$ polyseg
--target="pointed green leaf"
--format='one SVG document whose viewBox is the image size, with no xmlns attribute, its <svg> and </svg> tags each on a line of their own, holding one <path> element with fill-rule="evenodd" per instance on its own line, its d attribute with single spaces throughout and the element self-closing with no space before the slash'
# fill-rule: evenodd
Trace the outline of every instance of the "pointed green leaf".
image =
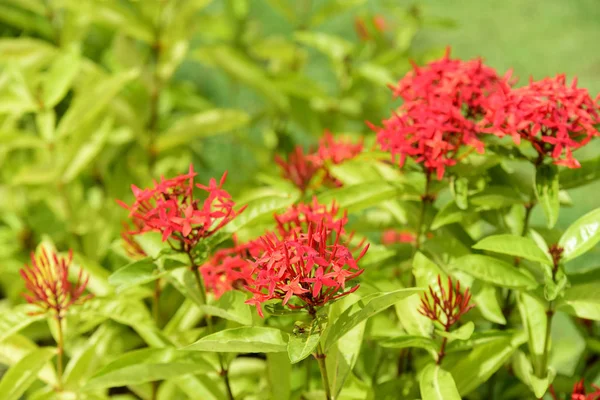
<svg viewBox="0 0 600 400">
<path fill-rule="evenodd" d="M 327 330 L 327 334 L 324 347 L 325 351 L 344 335 L 361 322 L 380 312 L 403 299 L 422 292 L 422 289 L 409 288 L 411 289 L 402 289 L 387 293 L 376 293 L 369 295 L 364 298 L 359 300 L 351 306 L 346 309 L 333 323 Z"/>
<path fill-rule="evenodd" d="M 154 261 L 149 257 L 130 263 L 119 269 L 109 276 L 108 281 L 111 285 L 115 286 L 120 292 L 131 287 L 144 284 L 156 280 L 161 276 Z"/>
<path fill-rule="evenodd" d="M 287 335 L 278 329 L 263 327 L 242 327 L 240 328 L 227 329 L 204 337 L 190 346 L 186 347 L 186 350 L 218 352 L 257 353 L 282 352 L 287 351 L 287 347 L 288 339 Z"/>
<path fill-rule="evenodd" d="M 593 280 L 592 282 L 574 285 L 566 290 L 564 296 L 557 300 L 557 309 L 578 317 L 591 320 L 600 321 L 600 291 L 598 291 L 599 282 Z"/>
<path fill-rule="evenodd" d="M 453 378 L 451 374 L 443 369 L 438 365 L 431 363 L 426 366 L 421 373 L 420 381 L 420 385 L 421 396 L 423 400 L 460 400 L 461 398 Z"/>
<path fill-rule="evenodd" d="M 250 306 L 244 302 L 248 299 L 243 292 L 235 290 L 230 290 L 210 304 L 199 307 L 206 313 L 210 315 L 216 316 L 245 325 L 252 325 L 252 312 Z"/>
<path fill-rule="evenodd" d="M 600 208 L 583 216 L 569 226 L 560 239 L 558 244 L 565 249 L 564 250 L 562 257 L 563 263 L 571 260 L 585 253 L 595 246 L 600 240 Z"/>
<path fill-rule="evenodd" d="M 0 383 L 0 391 L 3 400 L 19 400 L 25 392 L 37 378 L 38 373 L 45 365 L 49 361 L 53 358 L 56 353 L 56 348 L 40 348 L 32 351 L 9 369 L 4 375 Z"/>
<path fill-rule="evenodd" d="M 0 317 L 0 342 L 23 329 L 34 322 L 44 319 L 44 315 L 31 315 L 31 313 L 36 313 L 41 310 L 37 307 L 27 304 L 13 307 L 12 309 L 3 311 Z"/>
<path fill-rule="evenodd" d="M 470 321 L 465 324 L 459 328 L 453 331 L 447 332 L 439 330 L 436 330 L 436 334 L 440 336 L 445 337 L 451 340 L 468 340 L 474 332 L 474 322 Z"/>
<path fill-rule="evenodd" d="M 450 266 L 451 268 L 460 270 L 484 282 L 503 287 L 518 289 L 531 289 L 537 287 L 537 282 L 532 278 L 510 264 L 495 258 L 481 255 L 467 255 L 454 260 Z"/>
<path fill-rule="evenodd" d="M 542 398 L 546 392 L 554 377 L 554 373 L 548 373 L 546 378 L 539 378 L 534 375 L 532 366 L 530 361 L 522 351 L 517 350 L 512 358 L 512 367 L 516 376 L 532 390 L 537 398 Z"/>
<path fill-rule="evenodd" d="M 299 333 L 294 333 L 290 334 L 289 340 L 287 348 L 289 358 L 292 364 L 298 363 L 299 362 L 313 354 L 319 343 L 321 337 L 321 333 L 317 324 L 313 323 L 305 332 Z"/>
<path fill-rule="evenodd" d="M 557 221 L 560 207 L 559 200 L 559 179 L 558 168 L 554 165 L 549 165 L 545 164 L 538 167 L 536 171 L 535 184 L 535 191 L 538 201 L 542 208 L 546 217 L 548 228 L 553 228 Z"/>
<path fill-rule="evenodd" d="M 467 213 L 466 211 L 460 209 L 455 202 L 450 201 L 436 214 L 432 222 L 431 226 L 431 230 L 436 230 L 446 225 L 461 222 L 464 218 Z"/>
<path fill-rule="evenodd" d="M 544 372 L 547 366 L 543 365 L 544 361 L 544 354 L 546 346 L 546 333 L 548 321 L 546 310 L 546 306 L 543 301 L 532 295 L 527 293 L 519 293 L 517 300 L 518 307 L 524 327 L 525 332 L 527 333 L 529 350 L 533 362 L 534 372 L 538 375 Z"/>
<path fill-rule="evenodd" d="M 563 189 L 570 189 L 586 185 L 600 179 L 600 156 L 593 159 L 582 161 L 580 168 L 563 168 L 560 172 L 560 184 Z"/>
<path fill-rule="evenodd" d="M 63 98 L 69 89 L 79 70 L 81 60 L 77 50 L 74 47 L 70 50 L 58 55 L 45 76 L 43 82 L 43 104 L 46 109 L 53 109 Z"/>
<path fill-rule="evenodd" d="M 358 210 L 367 208 L 380 203 L 383 201 L 397 196 L 399 189 L 384 181 L 369 182 L 345 186 L 325 191 L 318 196 L 320 204 L 329 204 L 334 201 L 338 204 L 340 208 L 350 210 Z"/>
<path fill-rule="evenodd" d="M 511 255 L 517 257 L 544 264 L 551 264 L 552 262 L 550 256 L 539 247 L 532 238 L 506 234 L 503 234 L 486 237 L 473 246 L 474 249 L 490 251 L 503 254 Z"/>
<path fill-rule="evenodd" d="M 381 347 L 402 349 L 403 348 L 421 348 L 429 351 L 435 353 L 437 353 L 439 349 L 437 344 L 432 339 L 427 337 L 407 335 L 403 335 L 391 339 L 387 339 L 378 343 Z"/>
<path fill-rule="evenodd" d="M 473 302 L 484 318 L 491 322 L 502 325 L 506 325 L 506 320 L 497 297 L 497 289 L 491 285 L 480 281 L 476 281 L 471 287 L 473 299 Z"/>
<path fill-rule="evenodd" d="M 299 196 L 299 192 L 294 192 L 290 194 L 269 196 L 252 200 L 247 204 L 247 208 L 238 216 L 232 221 L 224 227 L 224 231 L 231 233 L 236 232 L 242 228 L 262 222 L 266 220 L 271 221 L 274 213 L 284 209 L 295 202 Z"/>
<path fill-rule="evenodd" d="M 213 372 L 214 370 L 210 363 L 206 361 L 200 353 L 170 348 L 149 348 L 136 350 L 123 354 L 111 362 L 94 375 L 84 388 L 89 389 L 97 389 L 140 384 L 153 381 L 169 379 L 188 374 Z"/>
</svg>

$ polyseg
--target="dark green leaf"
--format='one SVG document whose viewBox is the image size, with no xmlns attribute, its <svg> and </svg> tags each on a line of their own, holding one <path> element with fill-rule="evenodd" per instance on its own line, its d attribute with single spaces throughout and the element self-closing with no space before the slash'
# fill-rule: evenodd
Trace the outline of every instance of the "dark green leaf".
<svg viewBox="0 0 600 400">
<path fill-rule="evenodd" d="M 580 168 L 563 168 L 560 172 L 560 182 L 562 189 L 571 189 L 592 183 L 600 178 L 600 157 L 598 157 L 590 160 L 582 161 Z"/>
</svg>

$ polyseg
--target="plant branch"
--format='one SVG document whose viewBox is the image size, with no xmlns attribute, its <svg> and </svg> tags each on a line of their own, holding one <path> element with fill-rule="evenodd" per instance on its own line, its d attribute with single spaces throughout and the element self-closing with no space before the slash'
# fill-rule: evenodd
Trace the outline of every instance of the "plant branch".
<svg viewBox="0 0 600 400">
<path fill-rule="evenodd" d="M 317 350 L 314 356 L 317 360 L 321 374 L 322 382 L 325 392 L 325 396 L 326 400 L 332 400 L 331 392 L 329 383 L 327 370 L 326 363 L 326 356 L 323 352 L 320 342 L 317 347 Z"/>
<path fill-rule="evenodd" d="M 57 391 L 62 391 L 63 385 L 63 376 L 64 354 L 64 339 L 62 318 L 60 316 L 56 316 L 57 328 L 57 337 L 56 341 L 57 347 Z"/>
</svg>

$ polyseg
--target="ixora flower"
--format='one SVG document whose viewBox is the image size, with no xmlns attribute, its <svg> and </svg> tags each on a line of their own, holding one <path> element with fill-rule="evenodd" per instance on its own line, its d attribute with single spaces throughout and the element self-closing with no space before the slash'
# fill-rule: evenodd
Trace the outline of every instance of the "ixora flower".
<svg viewBox="0 0 600 400">
<path fill-rule="evenodd" d="M 421 306 L 419 310 L 420 313 L 433 321 L 442 325 L 447 332 L 465 313 L 475 306 L 469 304 L 471 297 L 468 287 L 462 294 L 460 291 L 460 283 L 457 279 L 455 287 L 450 277 L 448 277 L 447 287 L 445 289 L 439 274 L 437 280 L 438 287 L 434 289 L 431 285 L 429 288 L 429 293 L 425 292 L 421 299 Z"/>
<path fill-rule="evenodd" d="M 411 244 L 416 242 L 416 236 L 413 232 L 405 231 L 401 231 L 392 229 L 388 229 L 382 233 L 381 240 L 382 244 L 387 245 L 391 245 L 399 243 L 407 243 Z"/>
<path fill-rule="evenodd" d="M 399 165 L 403 166 L 407 157 L 411 157 L 418 163 L 422 163 L 427 175 L 435 172 L 439 181 L 443 178 L 446 167 L 455 165 L 461 150 L 465 147 L 469 147 L 483 154 L 484 146 L 477 136 L 480 132 L 475 123 L 463 116 L 461 110 L 448 101 L 440 99 L 433 99 L 429 101 L 415 101 L 406 103 L 400 107 L 399 112 L 383 122 L 383 127 L 377 127 L 368 123 L 371 128 L 377 133 L 377 140 L 382 150 L 390 152 Z"/>
<path fill-rule="evenodd" d="M 211 259 L 199 267 L 204 282 L 208 291 L 210 292 L 217 298 L 221 296 L 226 292 L 231 290 L 244 288 L 248 282 L 252 279 L 253 265 L 250 259 L 258 257 L 262 254 L 263 249 L 262 242 L 257 240 L 242 244 L 236 244 L 232 247 L 218 250 L 211 258 Z"/>
<path fill-rule="evenodd" d="M 281 167 L 283 177 L 291 182 L 303 192 L 307 190 L 312 180 L 319 172 L 323 172 L 324 174 L 321 184 L 340 187 L 341 183 L 330 174 L 327 164 L 339 164 L 355 157 L 362 152 L 363 148 L 362 142 L 356 143 L 340 138 L 335 138 L 329 131 L 325 131 L 324 135 L 319 142 L 319 146 L 315 152 L 305 153 L 301 147 L 297 146 L 293 152 L 289 154 L 286 160 L 277 155 L 275 158 L 276 163 Z"/>
<path fill-rule="evenodd" d="M 599 134 L 594 125 L 600 123 L 599 105 L 593 100 L 586 89 L 577 88 L 577 80 L 573 80 L 572 85 L 567 85 L 565 75 L 558 75 L 553 78 L 546 78 L 539 81 L 531 81 L 529 85 L 513 90 L 500 91 L 491 96 L 485 116 L 481 123 L 487 131 L 501 137 L 509 134 L 517 145 L 523 140 L 529 141 L 538 153 L 540 162 L 546 157 L 551 157 L 555 164 L 575 168 L 581 165 L 572 155 L 572 151 L 584 145 Z"/>
<path fill-rule="evenodd" d="M 600 387 L 593 385 L 591 386 L 594 388 L 594 392 L 590 393 L 586 393 L 585 385 L 583 379 L 575 383 L 572 394 L 571 400 L 596 400 L 600 399 Z M 555 394 L 554 396 L 555 400 L 556 398 Z"/>
<path fill-rule="evenodd" d="M 500 77 L 493 68 L 486 66 L 480 58 L 465 61 L 450 58 L 450 48 L 448 47 L 444 56 L 440 59 L 420 67 L 413 63 L 413 70 L 408 72 L 397 84 L 390 87 L 393 91 L 395 97 L 400 97 L 407 102 L 419 100 L 431 101 L 437 99 L 442 99 L 448 101 L 458 108 L 465 108 L 468 117 L 472 117 L 482 114 L 485 107 L 487 96 L 499 90 L 505 90 L 509 88 L 510 70 L 505 77 Z"/>
<path fill-rule="evenodd" d="M 27 302 L 38 306 L 41 310 L 38 314 L 49 312 L 59 320 L 64 318 L 69 308 L 75 304 L 81 304 L 92 296 L 83 296 L 90 276 L 84 276 L 82 268 L 79 272 L 77 281 L 74 285 L 67 279 L 73 256 L 72 250 L 69 251 L 68 257 L 62 257 L 54 253 L 49 254 L 43 246 L 39 255 L 31 254 L 31 264 L 20 270 L 21 275 L 25 282 L 27 293 L 22 294 Z"/>
<path fill-rule="evenodd" d="M 318 203 L 317 197 L 313 197 L 311 203 L 300 203 L 292 205 L 282 214 L 275 215 L 278 233 L 283 237 L 293 237 L 297 234 L 308 231 L 309 225 L 316 226 L 322 223 L 327 230 L 331 231 L 341 226 L 343 234 L 343 228 L 347 222 L 347 214 L 345 213 L 340 217 L 337 216 L 339 208 L 334 202 L 329 206 Z"/>
<path fill-rule="evenodd" d="M 318 226 L 309 225 L 308 230 L 302 233 L 297 233 L 292 237 L 280 237 L 273 233 L 267 234 L 261 238 L 264 248 L 263 254 L 255 260 L 252 278 L 248 283 L 247 288 L 254 296 L 246 302 L 257 307 L 259 315 L 263 316 L 261 305 L 268 300 L 281 299 L 283 304 L 293 309 L 306 309 L 313 314 L 315 309 L 358 289 L 358 284 L 349 287 L 348 282 L 360 275 L 363 271 L 357 264 L 369 248 L 367 244 L 356 258 L 345 244 L 340 243 L 342 223 L 334 230 L 328 230 L 323 221 Z"/>
<path fill-rule="evenodd" d="M 133 219 L 135 228 L 126 234 L 134 235 L 150 231 L 161 232 L 163 241 L 171 239 L 179 241 L 189 246 L 193 246 L 203 239 L 211 236 L 241 213 L 245 207 L 235 210 L 235 203 L 231 198 L 230 194 L 222 188 L 228 173 L 223 174 L 218 185 L 214 178 L 210 180 L 208 186 L 194 183 L 195 172 L 190 164 L 189 173 L 170 179 L 161 178 L 161 182 L 154 182 L 153 188 L 141 189 L 131 185 L 135 200 L 131 206 L 119 201 L 120 205 L 129 211 L 129 216 Z M 194 198 L 194 186 L 206 192 L 206 197 L 202 201 Z"/>
</svg>

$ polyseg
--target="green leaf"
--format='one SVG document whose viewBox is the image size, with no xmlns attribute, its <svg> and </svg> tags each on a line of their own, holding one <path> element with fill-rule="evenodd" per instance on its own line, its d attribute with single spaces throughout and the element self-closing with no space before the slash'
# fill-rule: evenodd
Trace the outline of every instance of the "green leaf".
<svg viewBox="0 0 600 400">
<path fill-rule="evenodd" d="M 548 165 L 544 164 L 537 168 L 535 180 L 535 192 L 540 205 L 541 205 L 546 217 L 548 228 L 553 228 L 557 221 L 560 208 L 559 199 L 559 179 L 558 168 L 554 165 Z"/>
<path fill-rule="evenodd" d="M 586 338 L 581 330 L 578 322 L 576 323 L 571 316 L 561 312 L 556 312 L 552 320 L 551 333 L 551 349 L 549 365 L 558 373 L 565 376 L 573 376 L 576 372 L 581 359 L 585 352 L 586 348 Z"/>
<path fill-rule="evenodd" d="M 490 251 L 503 254 L 511 255 L 517 257 L 544 264 L 552 264 L 552 258 L 538 246 L 532 238 L 506 234 L 504 234 L 486 237 L 473 246 L 474 249 Z"/>
<path fill-rule="evenodd" d="M 41 310 L 37 307 L 28 304 L 26 305 L 22 305 L 16 306 L 9 310 L 4 310 L 0 318 L 0 342 L 23 329 L 34 322 L 44 319 L 44 315 L 30 315 L 31 313 L 35 313 Z"/>
<path fill-rule="evenodd" d="M 530 361 L 524 353 L 518 350 L 517 350 L 512 358 L 512 367 L 516 376 L 532 390 L 537 398 L 542 398 L 546 392 L 554 377 L 554 374 L 550 373 L 547 374 L 546 378 L 538 378 L 533 373 L 533 368 Z"/>
<path fill-rule="evenodd" d="M 105 118 L 96 131 L 91 134 L 88 141 L 84 142 L 82 146 L 73 150 L 74 156 L 68 163 L 61 179 L 64 184 L 69 183 L 79 175 L 99 154 L 107 140 L 109 135 L 112 131 L 113 120 L 109 117 Z"/>
<path fill-rule="evenodd" d="M 312 14 L 310 20 L 310 25 L 314 27 L 330 20 L 347 12 L 351 9 L 363 4 L 367 1 L 365 0 L 333 0 L 325 3 Z"/>
<path fill-rule="evenodd" d="M 79 70 L 81 58 L 76 48 L 73 48 L 58 55 L 49 69 L 45 76 L 42 84 L 43 88 L 43 96 L 42 98 L 45 109 L 52 109 L 62 100 L 68 91 Z"/>
<path fill-rule="evenodd" d="M 546 333 L 548 321 L 546 313 L 546 305 L 539 298 L 527 293 L 519 293 L 517 300 L 518 307 L 524 327 L 525 332 L 527 333 L 529 350 L 532 358 L 535 372 L 538 376 L 545 372 L 547 366 L 544 363 L 544 354 L 546 346 Z"/>
<path fill-rule="evenodd" d="M 32 340 L 20 334 L 13 334 L 13 335 L 5 339 L 0 342 L 0 363 L 9 366 L 16 364 L 33 351 L 40 349 Z M 43 382 L 51 386 L 56 386 L 56 372 L 54 366 L 51 362 L 48 362 L 39 372 L 37 376 Z"/>
<path fill-rule="evenodd" d="M 463 177 L 457 179 L 453 179 L 450 188 L 455 202 L 459 209 L 464 210 L 468 209 L 468 188 L 469 182 L 467 178 Z"/>
<path fill-rule="evenodd" d="M 517 289 L 531 289 L 537 287 L 537 282 L 532 278 L 512 265 L 492 257 L 481 255 L 467 255 L 454 260 L 450 265 L 450 267 L 464 272 L 484 282 L 503 287 Z"/>
<path fill-rule="evenodd" d="M 432 222 L 431 226 L 431 230 L 436 230 L 446 225 L 455 223 L 463 221 L 463 220 L 467 214 L 465 211 L 461 210 L 455 202 L 450 201 L 436 214 Z"/>
<path fill-rule="evenodd" d="M 453 331 L 447 332 L 439 330 L 436 330 L 436 334 L 440 336 L 445 337 L 451 340 L 468 340 L 474 332 L 474 322 L 470 321 L 465 324 L 459 328 Z"/>
<path fill-rule="evenodd" d="M 409 335 L 429 336 L 433 330 L 433 324 L 431 320 L 418 312 L 420 304 L 420 298 L 417 296 L 411 296 L 395 304 L 395 308 L 396 314 L 401 325 Z"/>
<path fill-rule="evenodd" d="M 600 179 L 600 157 L 589 160 L 583 161 L 582 160 L 580 168 L 563 168 L 560 172 L 560 182 L 562 189 L 570 189 L 586 185 Z"/>
<path fill-rule="evenodd" d="M 158 279 L 161 275 L 158 270 L 157 267 L 152 258 L 148 257 L 123 266 L 108 277 L 108 282 L 120 291 L 124 290 L 131 287 L 141 285 Z"/>
<path fill-rule="evenodd" d="M 282 352 L 280 353 L 272 353 L 267 353 L 267 374 L 271 395 L 271 399 L 284 400 L 289 400 L 292 387 L 291 381 L 292 371 L 292 367 L 287 354 Z"/>
<path fill-rule="evenodd" d="M 254 225 L 266 221 L 273 221 L 273 214 L 286 208 L 297 200 L 299 196 L 299 192 L 296 191 L 290 194 L 275 195 L 256 199 L 248 202 L 247 207 L 241 214 L 223 228 L 227 232 L 232 233 L 236 232 L 245 227 Z"/>
<path fill-rule="evenodd" d="M 179 119 L 172 127 L 158 137 L 155 144 L 155 150 L 160 153 L 182 145 L 188 145 L 193 139 L 208 137 L 242 128 L 246 126 L 250 119 L 248 114 L 244 111 L 231 109 L 212 109 Z"/>
<path fill-rule="evenodd" d="M 473 299 L 473 302 L 481 313 L 483 317 L 492 322 L 497 324 L 504 325 L 506 324 L 506 320 L 503 314 L 502 309 L 499 303 L 496 291 L 498 290 L 493 286 L 480 281 L 476 281 L 471 287 Z"/>
<path fill-rule="evenodd" d="M 508 207 L 515 204 L 524 204 L 523 200 L 515 190 L 510 187 L 498 186 L 489 186 L 485 190 L 470 197 L 471 204 L 475 206 L 478 211 L 485 210 L 490 210 Z"/>
<path fill-rule="evenodd" d="M 321 333 L 317 323 L 312 323 L 308 330 L 301 333 L 296 333 L 290 334 L 289 340 L 287 348 L 289 358 L 292 364 L 297 363 L 310 356 L 314 352 L 318 345 L 321 337 Z"/>
<path fill-rule="evenodd" d="M 95 374 L 85 387 L 87 389 L 97 389 L 133 385 L 149 382 L 174 378 L 183 375 L 214 372 L 213 367 L 203 357 L 199 352 L 180 350 L 172 348 L 146 348 L 148 349 L 135 350 L 119 356 Z"/>
<path fill-rule="evenodd" d="M 10 368 L 4 375 L 0 383 L 0 391 L 3 400 L 19 400 L 25 392 L 37 378 L 38 373 L 45 365 L 49 361 L 53 358 L 56 353 L 56 348 L 40 348 L 31 352 Z"/>
<path fill-rule="evenodd" d="M 503 366 L 517 348 L 523 343 L 525 339 L 523 335 L 516 335 L 511 338 L 499 338 L 476 347 L 465 356 L 461 357 L 449 370 L 454 378 L 459 393 L 463 396 L 467 395 L 489 379 L 497 370 Z"/>
<path fill-rule="evenodd" d="M 230 290 L 224 294 L 212 304 L 204 305 L 200 307 L 204 312 L 210 315 L 216 316 L 245 325 L 252 325 L 252 312 L 250 306 L 244 302 L 247 300 L 246 296 L 243 292 L 235 290 Z"/>
<path fill-rule="evenodd" d="M 374 182 L 369 182 L 353 185 L 349 185 L 334 189 L 326 190 L 318 196 L 319 202 L 323 204 L 329 204 L 334 201 L 338 204 L 340 208 L 345 209 L 349 211 L 354 210 L 361 210 L 378 204 L 385 200 L 397 197 L 397 194 L 403 192 L 397 187 L 395 187 L 391 184 L 381 180 Z"/>
<path fill-rule="evenodd" d="M 336 342 L 353 328 L 361 322 L 380 312 L 403 299 L 415 294 L 422 292 L 422 289 L 409 288 L 411 289 L 402 289 L 387 293 L 375 293 L 367 296 L 359 300 L 351 306 L 346 309 L 326 330 L 327 334 L 324 348 L 325 352 Z"/>
<path fill-rule="evenodd" d="M 56 120 L 56 115 L 55 110 L 51 109 L 49 110 L 42 110 L 35 114 L 37 128 L 40 135 L 45 141 L 50 142 L 53 140 Z"/>
<path fill-rule="evenodd" d="M 413 262 L 413 274 L 415 277 L 417 285 L 422 288 L 425 289 L 432 285 L 437 285 L 438 277 L 439 276 L 443 284 L 447 281 L 447 274 L 436 264 L 428 258 L 422 252 L 418 252 L 414 255 Z"/>
<path fill-rule="evenodd" d="M 600 240 L 600 208 L 583 216 L 569 226 L 560 239 L 558 243 L 564 250 L 561 261 L 566 262 L 575 258 L 585 253 L 594 247 Z"/>
<path fill-rule="evenodd" d="M 287 351 L 287 347 L 288 339 L 287 335 L 278 329 L 263 327 L 242 327 L 240 328 L 227 329 L 204 337 L 185 349 L 189 350 L 215 352 L 259 353 L 279 352 L 283 352 Z"/>
<path fill-rule="evenodd" d="M 281 93 L 273 83 L 265 74 L 263 69 L 247 58 L 237 50 L 230 47 L 222 46 L 214 47 L 201 47 L 196 53 L 199 59 L 215 65 L 231 76 L 235 79 L 254 89 L 263 95 L 279 109 L 285 112 L 289 107 L 289 102 L 287 97 Z"/>
<path fill-rule="evenodd" d="M 581 318 L 600 321 L 600 292 L 597 290 L 599 282 L 590 282 L 588 283 L 574 285 L 567 289 L 563 297 L 557 300 L 557 310 L 563 311 L 567 313 Z"/>
<path fill-rule="evenodd" d="M 461 398 L 453 378 L 451 374 L 443 369 L 438 365 L 431 363 L 426 366 L 421 373 L 420 380 L 420 385 L 421 396 L 423 400 L 460 400 Z"/>
<path fill-rule="evenodd" d="M 101 80 L 76 96 L 65 114 L 62 118 L 57 129 L 57 136 L 62 137 L 69 134 L 95 119 L 110 103 L 113 99 L 124 87 L 128 82 L 137 77 L 139 73 L 135 70 L 117 74 L 105 79 Z"/>
<path fill-rule="evenodd" d="M 333 60 L 338 61 L 343 61 L 353 49 L 352 43 L 340 37 L 320 32 L 299 31 L 294 34 L 295 41 L 311 47 L 323 53 Z"/>
<path fill-rule="evenodd" d="M 403 348 L 421 348 L 429 351 L 433 353 L 437 353 L 439 349 L 437 344 L 431 338 L 427 337 L 408 335 L 404 335 L 389 339 L 385 340 L 378 343 L 381 347 L 402 349 Z"/>
</svg>

